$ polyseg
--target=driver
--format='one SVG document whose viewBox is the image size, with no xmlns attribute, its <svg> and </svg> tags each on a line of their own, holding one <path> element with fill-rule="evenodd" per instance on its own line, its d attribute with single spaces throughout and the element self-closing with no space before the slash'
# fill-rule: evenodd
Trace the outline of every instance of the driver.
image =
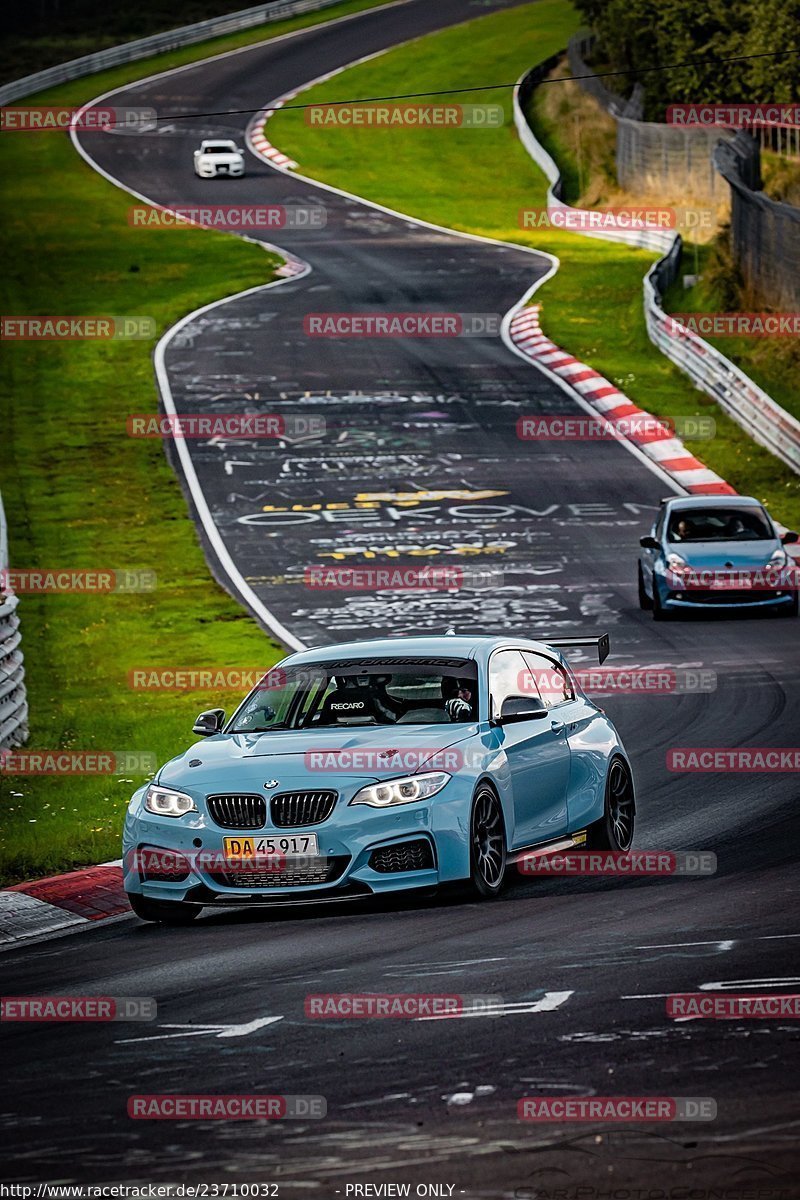
<svg viewBox="0 0 800 1200">
<path fill-rule="evenodd" d="M 474 696 L 472 680 L 462 678 L 455 681 L 455 688 L 451 680 L 443 679 L 443 691 L 454 693 L 445 702 L 445 707 L 451 722 L 462 722 L 472 720 L 474 712 Z"/>
</svg>

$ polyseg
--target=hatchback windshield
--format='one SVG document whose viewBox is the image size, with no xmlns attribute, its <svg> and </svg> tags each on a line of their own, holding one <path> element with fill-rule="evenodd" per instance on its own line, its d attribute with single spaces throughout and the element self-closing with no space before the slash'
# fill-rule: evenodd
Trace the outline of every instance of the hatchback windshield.
<svg viewBox="0 0 800 1200">
<path fill-rule="evenodd" d="M 276 669 L 266 675 L 235 715 L 226 733 L 245 733 L 332 727 L 397 725 L 426 725 L 474 721 L 477 717 L 477 669 L 474 661 L 453 659 L 342 661 Z"/>
<path fill-rule="evenodd" d="M 772 539 L 774 535 L 761 511 L 753 507 L 741 508 L 725 508 L 693 509 L 674 512 L 670 518 L 668 540 L 672 542 L 747 541 Z"/>
</svg>

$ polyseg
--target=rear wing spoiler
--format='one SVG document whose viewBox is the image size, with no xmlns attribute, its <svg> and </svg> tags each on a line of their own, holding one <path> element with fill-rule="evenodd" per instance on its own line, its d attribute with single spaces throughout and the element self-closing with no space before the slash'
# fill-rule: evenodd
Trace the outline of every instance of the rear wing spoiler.
<svg viewBox="0 0 800 1200">
<path fill-rule="evenodd" d="M 567 650 L 578 647 L 596 647 L 600 664 L 602 664 L 608 656 L 610 649 L 610 640 L 608 632 L 593 637 L 577 636 L 569 636 L 552 639 L 543 639 L 546 645 L 559 649 Z"/>
</svg>

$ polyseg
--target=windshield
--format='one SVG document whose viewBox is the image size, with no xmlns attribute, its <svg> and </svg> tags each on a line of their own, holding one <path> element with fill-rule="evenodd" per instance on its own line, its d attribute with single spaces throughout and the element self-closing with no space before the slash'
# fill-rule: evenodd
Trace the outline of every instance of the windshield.
<svg viewBox="0 0 800 1200">
<path fill-rule="evenodd" d="M 695 509 L 673 512 L 669 523 L 668 540 L 672 542 L 747 541 L 771 539 L 775 536 L 761 510 L 754 508 L 730 508 Z"/>
<path fill-rule="evenodd" d="M 211 154 L 226 154 L 233 153 L 237 150 L 233 143 L 220 143 L 208 145 L 204 148 L 204 153 Z"/>
<path fill-rule="evenodd" d="M 404 659 L 399 661 L 354 660 L 281 668 L 269 673 L 249 696 L 225 732 L 248 733 L 352 726 L 419 725 L 461 723 L 477 719 L 477 668 L 474 660 Z"/>
</svg>

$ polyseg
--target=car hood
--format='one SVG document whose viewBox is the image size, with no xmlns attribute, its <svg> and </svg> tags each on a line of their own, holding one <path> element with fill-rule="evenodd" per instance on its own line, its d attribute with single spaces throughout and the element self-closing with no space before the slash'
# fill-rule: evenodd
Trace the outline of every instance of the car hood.
<svg viewBox="0 0 800 1200">
<path fill-rule="evenodd" d="M 733 567 L 754 569 L 766 566 L 775 550 L 783 548 L 778 538 L 768 540 L 733 542 L 694 542 L 690 543 L 676 542 L 667 544 L 667 553 L 679 554 L 691 567 L 710 569 L 724 569 L 728 563 Z"/>
<path fill-rule="evenodd" d="M 281 788 L 295 786 L 321 786 L 335 778 L 340 784 L 349 779 L 366 781 L 410 774 L 428 769 L 448 769 L 440 753 L 476 735 L 478 725 L 472 723 L 461 725 L 343 727 L 297 732 L 218 734 L 198 742 L 163 767 L 156 778 L 160 784 L 205 791 L 215 788 L 263 787 L 266 778 L 275 779 Z"/>
</svg>

